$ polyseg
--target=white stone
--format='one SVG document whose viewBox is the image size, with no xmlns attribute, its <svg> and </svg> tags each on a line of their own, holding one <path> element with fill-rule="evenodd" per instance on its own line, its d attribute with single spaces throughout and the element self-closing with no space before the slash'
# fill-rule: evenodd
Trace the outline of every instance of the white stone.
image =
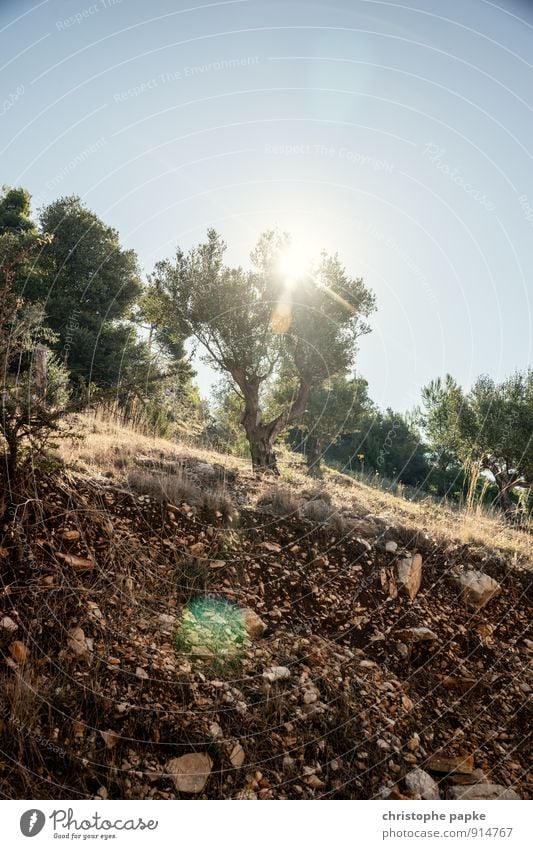
<svg viewBox="0 0 533 849">
<path fill-rule="evenodd" d="M 270 683 L 289 679 L 291 675 L 290 671 L 287 667 L 281 666 L 273 666 L 266 669 L 263 673 L 262 677 Z"/>
<path fill-rule="evenodd" d="M 478 610 L 484 607 L 490 600 L 501 592 L 501 587 L 499 583 L 488 575 L 472 568 L 459 571 L 455 571 L 451 573 L 451 580 L 460 588 L 462 597 L 467 605 L 473 609 Z"/>
<path fill-rule="evenodd" d="M 460 799 L 465 800 L 519 800 L 520 798 L 516 792 L 510 788 L 504 786 L 491 783 L 480 783 L 471 785 L 450 787 L 447 792 L 447 798 L 451 800 L 456 800 Z"/>
<path fill-rule="evenodd" d="M 177 791 L 189 794 L 198 794 L 204 789 L 212 769 L 213 764 L 211 759 L 207 753 L 190 753 L 177 758 L 172 759 L 167 765 L 166 770 L 171 776 Z"/>
<path fill-rule="evenodd" d="M 438 785 L 430 775 L 420 768 L 416 767 L 405 776 L 405 785 L 410 793 L 417 796 L 421 799 L 432 800 L 436 800 L 440 798 Z"/>
<path fill-rule="evenodd" d="M 400 589 L 407 593 L 407 594 L 412 601 L 419 591 L 422 579 L 422 556 L 418 553 L 402 559 L 397 565 L 397 582 Z"/>
</svg>

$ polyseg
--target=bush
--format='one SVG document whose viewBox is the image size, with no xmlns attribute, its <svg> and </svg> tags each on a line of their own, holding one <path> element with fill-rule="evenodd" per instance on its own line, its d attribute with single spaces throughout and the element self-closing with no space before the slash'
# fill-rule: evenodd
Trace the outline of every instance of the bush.
<svg viewBox="0 0 533 849">
<path fill-rule="evenodd" d="M 182 470 L 171 473 L 160 473 L 143 469 L 131 469 L 127 475 L 127 481 L 132 490 L 152 498 L 163 503 L 170 503 L 177 506 L 185 503 L 194 508 L 205 521 L 230 523 L 236 520 L 237 513 L 230 498 L 224 491 L 219 489 L 204 491 L 190 481 Z"/>
<path fill-rule="evenodd" d="M 282 517 L 299 516 L 299 502 L 295 495 L 290 489 L 279 486 L 273 486 L 266 491 L 257 501 L 257 506 L 261 507 L 271 514 Z"/>
</svg>

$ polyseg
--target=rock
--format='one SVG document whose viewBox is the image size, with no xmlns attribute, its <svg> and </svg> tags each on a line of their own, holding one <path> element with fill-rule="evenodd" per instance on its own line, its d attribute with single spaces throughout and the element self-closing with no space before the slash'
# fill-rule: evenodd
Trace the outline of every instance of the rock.
<svg viewBox="0 0 533 849">
<path fill-rule="evenodd" d="M 420 736 L 415 732 L 406 745 L 409 751 L 416 751 L 420 746 Z"/>
<path fill-rule="evenodd" d="M 441 773 L 455 773 L 471 774 L 474 769 L 474 760 L 473 755 L 467 755 L 449 756 L 437 754 L 430 757 L 427 762 L 427 768 L 431 771 Z"/>
<path fill-rule="evenodd" d="M 75 627 L 69 633 L 69 638 L 67 644 L 70 650 L 78 657 L 83 657 L 89 655 L 90 651 L 90 647 L 85 634 L 81 627 Z"/>
<path fill-rule="evenodd" d="M 516 792 L 510 788 L 501 785 L 490 783 L 479 783 L 466 786 L 455 785 L 449 788 L 446 795 L 447 799 L 452 800 L 519 800 L 520 798 Z"/>
<path fill-rule="evenodd" d="M 304 691 L 303 696 L 303 700 L 304 704 L 308 705 L 316 703 L 319 699 L 319 691 L 313 686 L 308 686 Z"/>
<path fill-rule="evenodd" d="M 417 594 L 421 585 L 422 575 L 422 556 L 418 553 L 402 559 L 397 565 L 397 582 L 400 590 L 405 592 L 412 601 Z"/>
<path fill-rule="evenodd" d="M 173 759 L 166 765 L 166 770 L 170 775 L 177 791 L 189 794 L 197 794 L 203 791 L 212 769 L 213 763 L 208 754 L 204 753 L 190 753 Z"/>
<path fill-rule="evenodd" d="M 21 641 L 16 640 L 9 645 L 9 651 L 13 659 L 18 663 L 25 663 L 29 656 L 29 650 L 27 646 Z"/>
<path fill-rule="evenodd" d="M 283 758 L 282 765 L 284 772 L 290 774 L 294 774 L 297 764 L 296 760 L 286 753 Z"/>
<path fill-rule="evenodd" d="M 471 774 L 465 774 L 455 773 L 450 776 L 450 780 L 455 784 L 468 785 L 478 783 L 490 783 L 490 780 L 481 768 L 475 768 Z"/>
<path fill-rule="evenodd" d="M 215 475 L 215 469 L 213 465 L 209 463 L 205 462 L 201 462 L 196 465 L 196 470 L 201 476 L 211 477 Z"/>
<path fill-rule="evenodd" d="M 65 554 L 60 552 L 56 552 L 56 556 L 75 569 L 80 571 L 84 570 L 95 569 L 95 564 L 93 560 L 87 558 L 83 558 L 72 554 Z"/>
<path fill-rule="evenodd" d="M 272 552 L 279 552 L 281 551 L 281 547 L 279 544 L 270 542 L 269 541 L 265 541 L 261 543 L 260 547 L 267 551 Z"/>
<path fill-rule="evenodd" d="M 325 787 L 325 782 L 320 779 L 316 774 L 312 774 L 305 777 L 304 781 L 307 785 L 313 789 L 321 789 Z"/>
<path fill-rule="evenodd" d="M 136 677 L 141 678 L 139 679 L 145 680 L 149 678 L 149 676 L 145 669 L 141 668 L 143 667 L 138 666 L 136 669 Z"/>
<path fill-rule="evenodd" d="M 398 548 L 398 544 L 394 541 L 390 540 L 392 541 L 387 541 L 385 545 L 385 551 L 389 553 L 394 553 L 396 552 Z"/>
<path fill-rule="evenodd" d="M 428 628 L 424 627 L 413 627 L 400 630 L 395 632 L 394 635 L 401 643 L 423 642 L 432 642 L 437 640 L 438 638 L 436 634 Z"/>
<path fill-rule="evenodd" d="M 253 791 L 251 787 L 245 787 L 236 794 L 234 798 L 237 800 L 258 800 L 258 795 Z"/>
<path fill-rule="evenodd" d="M 287 667 L 281 666 L 272 666 L 263 672 L 262 676 L 267 682 L 272 683 L 279 681 L 285 680 L 289 679 L 291 675 L 290 671 Z"/>
<path fill-rule="evenodd" d="M 471 609 L 478 610 L 484 607 L 490 600 L 501 592 L 501 587 L 499 583 L 488 575 L 477 570 L 471 569 L 466 569 L 462 570 L 451 572 L 451 581 L 460 588 L 462 599 Z"/>
<path fill-rule="evenodd" d="M 479 682 L 475 678 L 452 676 L 444 676 L 441 680 L 441 685 L 447 689 L 454 689 L 459 691 L 460 693 L 465 694 L 471 690 Z"/>
<path fill-rule="evenodd" d="M 398 651 L 401 657 L 406 658 L 407 658 L 409 654 L 409 650 L 407 645 L 402 642 L 398 642 L 397 647 Z"/>
<path fill-rule="evenodd" d="M 395 577 L 386 569 L 382 569 L 380 573 L 380 577 L 381 585 L 384 589 L 388 590 L 389 598 L 396 598 L 398 595 L 398 586 Z"/>
<path fill-rule="evenodd" d="M 103 740 L 107 749 L 113 749 L 117 743 L 120 738 L 118 733 L 113 730 L 108 730 L 104 731 L 100 731 L 99 733 Z"/>
<path fill-rule="evenodd" d="M 63 540 L 70 542 L 75 541 L 79 539 L 81 535 L 79 531 L 74 529 L 62 529 L 58 531 L 57 536 Z"/>
<path fill-rule="evenodd" d="M 381 799 L 385 800 L 391 798 L 392 792 L 398 789 L 393 785 L 391 786 L 384 786 L 380 787 L 380 788 L 376 794 L 375 799 Z"/>
<path fill-rule="evenodd" d="M 237 743 L 230 748 L 229 757 L 231 763 L 233 767 L 237 769 L 243 766 L 245 759 L 245 752 L 243 748 L 240 743 Z"/>
<path fill-rule="evenodd" d="M 410 771 L 405 777 L 405 785 L 410 793 L 421 799 L 430 800 L 436 800 L 440 798 L 438 785 L 428 773 L 417 767 Z"/>
<path fill-rule="evenodd" d="M 0 621 L 0 629 L 7 631 L 12 633 L 18 629 L 18 625 L 8 616 L 4 616 Z"/>
<path fill-rule="evenodd" d="M 160 622 L 166 626 L 172 625 L 176 622 L 175 616 L 168 614 L 163 613 L 158 616 L 159 623 Z"/>
<path fill-rule="evenodd" d="M 259 638 L 264 634 L 267 629 L 267 626 L 263 620 L 250 608 L 246 608 L 241 611 L 243 623 L 249 636 L 252 638 Z"/>
<path fill-rule="evenodd" d="M 358 519 L 350 522 L 349 526 L 352 533 L 362 535 L 360 536 L 372 535 L 376 535 L 376 524 L 370 520 Z M 366 540 L 361 540 L 366 548 L 368 546 L 367 550 L 371 550 L 371 547 Z"/>
</svg>

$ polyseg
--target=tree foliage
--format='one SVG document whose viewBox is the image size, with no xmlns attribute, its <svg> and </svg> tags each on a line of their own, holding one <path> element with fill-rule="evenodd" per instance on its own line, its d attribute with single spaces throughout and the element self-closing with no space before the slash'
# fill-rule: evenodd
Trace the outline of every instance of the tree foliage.
<svg viewBox="0 0 533 849">
<path fill-rule="evenodd" d="M 325 457 L 342 465 L 346 470 L 372 472 L 381 477 L 415 487 L 429 487 L 428 476 L 430 469 L 426 456 L 426 449 L 419 432 L 407 417 L 388 408 L 384 413 L 373 407 L 364 411 L 353 431 L 344 433 L 327 451 Z"/>
<path fill-rule="evenodd" d="M 367 389 L 368 385 L 364 379 L 338 374 L 313 387 L 308 394 L 305 410 L 297 420 L 297 437 L 301 442 L 306 454 L 309 473 L 319 473 L 321 460 L 330 447 L 341 439 L 343 435 L 350 434 L 360 426 L 364 415 L 372 408 Z M 282 371 L 269 394 L 269 406 L 275 414 L 291 404 L 298 388 L 298 379 L 296 374 Z"/>
<path fill-rule="evenodd" d="M 117 231 L 103 222 L 76 197 L 64 197 L 42 209 L 40 217 L 41 232 L 52 236 L 43 248 L 39 263 L 41 273 L 26 290 L 26 296 L 45 305 L 47 325 L 57 334 L 56 351 L 69 367 L 73 380 L 108 388 L 125 381 L 138 366 L 146 365 L 146 348 L 140 344 L 130 319 L 133 306 L 141 291 L 141 283 L 135 251 L 122 249 Z"/>
<path fill-rule="evenodd" d="M 288 235 L 268 231 L 261 236 L 251 256 L 252 269 L 230 267 L 224 264 L 225 244 L 214 230 L 209 230 L 206 241 L 186 253 L 178 249 L 174 260 L 158 263 L 153 275 L 150 296 L 159 301 L 161 311 L 179 334 L 198 340 L 204 346 L 207 361 L 217 369 L 229 375 L 243 400 L 244 409 L 242 421 L 249 442 L 254 469 L 276 468 L 273 445 L 280 432 L 303 413 L 310 390 L 332 376 L 346 371 L 353 364 L 357 338 L 368 329 L 363 320 L 373 308 L 373 298 L 360 279 L 349 277 L 337 258 L 323 254 L 310 272 L 301 276 L 289 291 L 280 269 L 280 257 L 288 244 Z M 264 386 L 283 364 L 288 364 L 298 382 L 293 400 L 271 420 L 264 421 Z"/>
<path fill-rule="evenodd" d="M 450 375 L 434 380 L 422 392 L 423 406 L 421 418 L 433 451 L 436 455 L 443 453 L 451 460 L 459 462 L 463 467 L 484 470 L 491 474 L 498 488 L 500 505 L 507 510 L 512 508 L 512 493 L 517 487 L 529 489 L 533 486 L 533 369 L 517 372 L 498 384 L 487 376 L 479 377 L 469 392 L 464 392 Z"/>
<path fill-rule="evenodd" d="M 40 237 L 35 228 L 24 223 L 27 209 L 25 193 L 9 191 L 4 194 L 0 206 L 0 436 L 5 448 L 5 465 L 2 469 L 3 484 L 12 500 L 23 449 L 29 448 L 32 461 L 42 452 L 52 433 L 58 429 L 58 422 L 64 414 L 68 403 L 68 374 L 60 363 L 51 355 L 47 346 L 55 341 L 53 335 L 43 324 L 43 310 L 41 305 L 27 302 L 16 290 L 25 277 L 32 275 L 37 256 L 47 242 L 47 237 Z"/>
</svg>

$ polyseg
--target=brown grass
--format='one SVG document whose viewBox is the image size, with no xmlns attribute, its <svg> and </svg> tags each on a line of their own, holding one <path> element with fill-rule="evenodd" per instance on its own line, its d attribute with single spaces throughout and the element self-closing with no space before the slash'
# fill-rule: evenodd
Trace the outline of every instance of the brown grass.
<svg viewBox="0 0 533 849">
<path fill-rule="evenodd" d="M 128 471 L 126 479 L 129 487 L 134 491 L 143 495 L 147 495 L 155 500 L 163 502 L 169 502 L 176 505 L 187 503 L 192 506 L 196 504 L 202 495 L 201 490 L 187 479 L 182 473 L 171 474 L 160 474 L 145 469 L 133 468 Z"/>
<path fill-rule="evenodd" d="M 322 502 L 330 505 L 336 516 L 342 512 L 341 518 L 362 517 L 368 514 L 381 517 L 392 525 L 412 526 L 435 537 L 456 540 L 461 543 L 473 543 L 489 550 L 497 550 L 516 561 L 525 562 L 533 560 L 533 535 L 523 530 L 512 528 L 497 514 L 477 507 L 459 510 L 429 498 L 419 501 L 411 501 L 392 492 L 375 488 L 342 473 L 324 468 L 324 477 L 320 485 L 311 484 L 302 459 L 282 446 L 278 450 L 279 465 L 281 474 L 274 499 L 275 509 L 282 511 L 277 515 L 289 515 L 299 503 L 319 520 L 326 514 L 326 506 L 305 508 L 305 503 Z M 225 456 L 211 450 L 148 436 L 129 430 L 99 416 L 79 416 L 78 429 L 84 433 L 84 440 L 80 442 L 65 440 L 60 447 L 61 458 L 68 464 L 74 464 L 92 475 L 116 476 L 123 479 L 134 469 L 139 469 L 136 458 L 143 457 L 179 464 L 192 461 L 222 464 L 238 473 L 240 483 L 246 491 L 250 507 L 260 503 L 266 506 L 269 489 L 252 474 L 249 462 L 239 458 Z M 183 479 L 179 478 L 176 485 L 165 479 L 162 487 L 186 488 Z M 209 494 L 209 499 L 229 496 L 223 492 Z M 153 486 L 161 491 L 161 485 L 155 480 Z"/>
<path fill-rule="evenodd" d="M 150 497 L 155 500 L 176 505 L 186 504 L 197 509 L 200 516 L 207 521 L 233 522 L 236 518 L 237 514 L 230 498 L 222 489 L 204 490 L 192 483 L 181 470 L 171 474 L 166 473 L 160 474 L 143 469 L 131 469 L 127 474 L 127 485 L 136 492 Z"/>
<path fill-rule="evenodd" d="M 269 487 L 261 494 L 257 500 L 258 507 L 273 515 L 283 517 L 295 516 L 299 515 L 299 501 L 295 492 L 286 486 L 275 485 Z"/>
</svg>

